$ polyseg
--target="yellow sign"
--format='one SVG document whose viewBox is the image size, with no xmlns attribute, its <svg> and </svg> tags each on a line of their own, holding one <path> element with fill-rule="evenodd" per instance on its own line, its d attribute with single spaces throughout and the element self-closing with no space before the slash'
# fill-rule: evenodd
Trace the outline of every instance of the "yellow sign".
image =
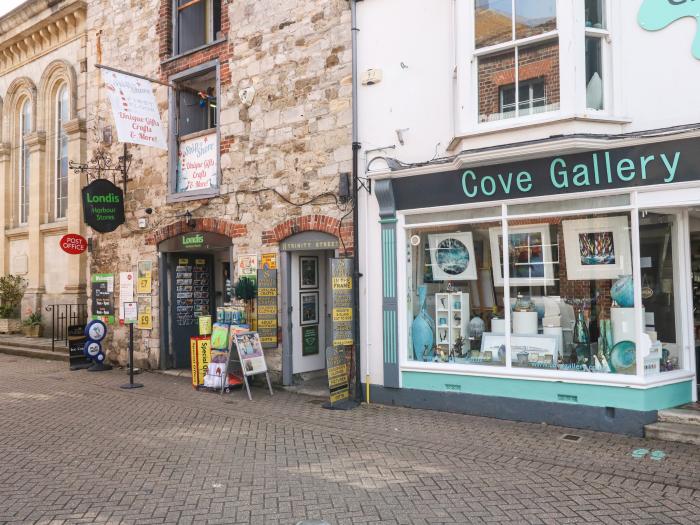
<svg viewBox="0 0 700 525">
<path fill-rule="evenodd" d="M 277 337 L 267 336 L 269 337 L 260 337 L 261 344 L 262 343 L 271 343 L 276 344 L 277 342 Z"/>
<path fill-rule="evenodd" d="M 351 321 L 352 319 L 353 312 L 352 308 L 333 308 L 333 321 Z"/>
<path fill-rule="evenodd" d="M 199 259 L 195 259 L 195 264 L 198 265 L 205 265 L 207 260 L 198 258 Z"/>
<path fill-rule="evenodd" d="M 151 282 L 152 276 L 152 265 L 151 261 L 138 261 L 137 268 L 137 294 L 151 294 L 152 290 L 152 286 Z"/>
<path fill-rule="evenodd" d="M 199 385 L 198 378 L 197 348 L 197 337 L 191 337 L 190 340 L 191 365 L 192 377 L 192 383 L 195 388 Z"/>
<path fill-rule="evenodd" d="M 179 258 L 178 260 L 178 264 L 181 265 L 189 265 L 189 259 L 185 258 Z"/>
<path fill-rule="evenodd" d="M 273 270 L 277 269 L 277 255 L 274 253 L 268 253 L 266 254 L 261 254 L 260 261 L 260 267 L 263 269 Z"/>
<path fill-rule="evenodd" d="M 277 306 L 275 305 L 271 305 L 267 306 L 258 306 L 258 314 L 261 315 L 266 315 L 268 314 L 273 315 L 277 314 Z"/>
<path fill-rule="evenodd" d="M 275 319 L 258 319 L 257 322 L 257 327 L 260 328 L 277 328 L 277 320 Z"/>
<path fill-rule="evenodd" d="M 277 295 L 277 289 L 275 288 L 259 288 L 258 291 L 258 297 L 273 297 Z"/>
<path fill-rule="evenodd" d="M 138 314 L 136 327 L 137 329 L 150 330 L 153 328 L 152 322 L 151 307 L 151 299 L 150 295 L 145 297 L 138 297 Z"/>
<path fill-rule="evenodd" d="M 332 288 L 335 290 L 345 289 L 346 290 L 352 290 L 352 277 L 333 277 L 332 282 Z"/>
<path fill-rule="evenodd" d="M 212 317 L 207 315 L 203 315 L 198 317 L 199 329 L 199 335 L 202 336 L 210 335 L 212 331 Z"/>
<path fill-rule="evenodd" d="M 330 395 L 330 402 L 333 403 L 344 400 L 349 398 L 349 392 L 348 388 L 344 388 L 346 389 L 339 390 L 335 392 Z"/>
</svg>

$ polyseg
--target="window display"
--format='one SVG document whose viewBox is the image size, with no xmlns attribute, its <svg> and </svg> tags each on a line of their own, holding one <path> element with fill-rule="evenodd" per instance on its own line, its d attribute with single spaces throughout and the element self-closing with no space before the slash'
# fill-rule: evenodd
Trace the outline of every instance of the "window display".
<svg viewBox="0 0 700 525">
<path fill-rule="evenodd" d="M 631 218 L 628 212 L 508 219 L 506 237 L 501 219 L 480 223 L 407 230 L 409 249 L 408 265 L 409 361 L 501 366 L 594 373 L 637 374 L 637 339 L 647 334 L 637 328 L 632 271 Z M 645 359 L 654 359 L 656 348 L 653 341 L 647 346 L 643 338 Z M 509 239 L 504 250 L 503 238 Z"/>
</svg>

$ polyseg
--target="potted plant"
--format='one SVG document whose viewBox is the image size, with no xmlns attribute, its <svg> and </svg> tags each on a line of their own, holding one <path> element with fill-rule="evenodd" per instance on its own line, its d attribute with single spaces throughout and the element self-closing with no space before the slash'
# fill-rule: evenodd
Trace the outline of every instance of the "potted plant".
<svg viewBox="0 0 700 525">
<path fill-rule="evenodd" d="M 26 280 L 20 276 L 11 274 L 0 277 L 0 333 L 16 333 L 20 331 L 21 325 L 19 307 L 26 288 Z"/>
<path fill-rule="evenodd" d="M 41 314 L 37 312 L 33 312 L 30 310 L 28 310 L 28 314 L 26 318 L 22 321 L 22 331 L 26 337 L 39 337 L 42 335 Z"/>
<path fill-rule="evenodd" d="M 253 310 L 253 302 L 257 295 L 257 284 L 255 280 L 244 277 L 241 277 L 234 286 L 234 294 L 237 299 L 244 301 L 245 305 L 246 322 L 250 324 L 251 322 Z"/>
</svg>

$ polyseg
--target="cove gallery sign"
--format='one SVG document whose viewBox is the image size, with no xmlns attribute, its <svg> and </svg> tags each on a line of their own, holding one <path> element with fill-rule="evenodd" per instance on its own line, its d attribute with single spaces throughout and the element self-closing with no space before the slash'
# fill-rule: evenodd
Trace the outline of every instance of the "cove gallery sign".
<svg viewBox="0 0 700 525">
<path fill-rule="evenodd" d="M 392 183 L 397 209 L 410 209 L 512 199 L 584 192 L 696 181 L 700 179 L 700 139 L 694 138 L 551 157 L 504 164 L 463 169 L 422 175 L 393 178 Z"/>
</svg>

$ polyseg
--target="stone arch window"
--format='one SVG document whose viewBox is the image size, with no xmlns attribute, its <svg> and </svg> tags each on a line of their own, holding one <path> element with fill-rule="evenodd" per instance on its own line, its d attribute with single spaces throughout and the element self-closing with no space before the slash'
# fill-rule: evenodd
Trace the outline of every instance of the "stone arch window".
<svg viewBox="0 0 700 525">
<path fill-rule="evenodd" d="M 64 82 L 58 86 L 54 100 L 54 128 L 51 135 L 54 145 L 53 173 L 52 182 L 52 210 L 54 219 L 62 219 L 66 217 L 68 201 L 68 137 L 64 129 L 64 125 L 70 118 L 70 107 L 68 86 Z"/>
<path fill-rule="evenodd" d="M 30 161 L 29 147 L 27 143 L 26 136 L 31 130 L 32 104 L 28 98 L 23 98 L 19 104 L 19 111 L 17 123 L 17 142 L 18 146 L 17 155 L 17 202 L 18 208 L 17 219 L 19 224 L 23 225 L 28 222 L 29 208 Z"/>
</svg>

